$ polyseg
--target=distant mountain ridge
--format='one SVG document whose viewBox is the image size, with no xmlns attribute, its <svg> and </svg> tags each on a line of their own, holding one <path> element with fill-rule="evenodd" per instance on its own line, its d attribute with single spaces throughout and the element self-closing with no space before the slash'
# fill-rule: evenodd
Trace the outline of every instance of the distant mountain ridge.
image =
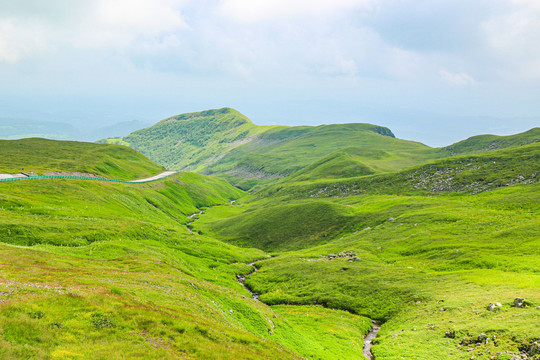
<svg viewBox="0 0 540 360">
<path fill-rule="evenodd" d="M 77 131 L 72 125 L 66 123 L 26 119 L 6 118 L 0 118 L 0 139 L 6 139 L 11 140 L 24 138 L 39 137 L 60 140 L 70 139 L 74 137 Z"/>
<path fill-rule="evenodd" d="M 0 118 L 0 139 L 13 140 L 27 138 L 44 138 L 54 140 L 93 141 L 105 138 L 120 137 L 125 136 L 136 130 L 149 126 L 150 124 L 137 120 L 125 121 L 102 127 L 86 129 L 80 129 L 70 124 L 62 122 L 39 120 L 29 119 L 7 118 Z"/>
<path fill-rule="evenodd" d="M 120 140 L 109 139 L 108 142 L 123 143 L 141 152 L 154 161 L 174 170 L 184 170 L 219 175 L 227 178 L 237 185 L 248 189 L 256 183 L 271 181 L 276 178 L 283 178 L 307 166 L 336 151 L 347 148 L 388 150 L 389 158 L 383 159 L 368 159 L 365 166 L 372 168 L 375 172 L 392 170 L 397 166 L 413 166 L 419 162 L 431 159 L 430 148 L 420 143 L 396 139 L 391 130 L 385 127 L 362 123 L 313 126 L 259 126 L 252 123 L 246 116 L 231 108 L 223 108 L 179 115 L 165 119 L 150 127 L 136 131 Z"/>
<path fill-rule="evenodd" d="M 217 175 L 226 178 L 234 184 L 244 189 L 249 189 L 256 185 L 290 179 L 296 181 L 353 177 L 400 170 L 445 157 L 503 149 L 540 141 L 540 127 L 523 133 L 509 136 L 479 135 L 443 148 L 433 148 L 417 142 L 397 139 L 389 128 L 363 123 L 334 124 L 315 126 L 259 126 L 252 123 L 246 116 L 231 108 L 222 108 L 176 115 L 162 120 L 152 126 L 138 130 L 122 138 L 106 139 L 102 142 L 126 145 L 141 152 L 152 160 L 172 170 L 181 170 Z"/>
</svg>

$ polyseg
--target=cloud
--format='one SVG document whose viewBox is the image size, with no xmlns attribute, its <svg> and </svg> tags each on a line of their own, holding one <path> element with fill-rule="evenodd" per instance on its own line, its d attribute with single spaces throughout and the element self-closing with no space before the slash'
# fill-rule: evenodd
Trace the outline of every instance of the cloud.
<svg viewBox="0 0 540 360">
<path fill-rule="evenodd" d="M 535 81 L 540 80 L 540 47 L 536 46 L 540 41 L 540 2 L 533 0 L 511 0 L 505 12 L 494 15 L 480 24 L 485 37 L 486 55 L 492 58 L 489 64 L 495 65 L 497 74 L 511 81 Z"/>
<path fill-rule="evenodd" d="M 13 64 L 38 49 L 44 49 L 46 41 L 44 37 L 44 29 L 39 23 L 33 22 L 23 22 L 16 19 L 0 19 L 0 62 L 4 62 Z"/>
<path fill-rule="evenodd" d="M 182 0 L 101 0 L 90 2 L 79 0 L 73 0 L 68 2 L 52 1 L 50 7 L 43 7 L 37 3 L 31 6 L 22 4 L 0 5 L 0 62 L 15 63 L 26 57 L 30 57 L 34 54 L 51 49 L 62 49 L 67 46 L 82 49 L 111 49 L 120 50 L 130 46 L 145 48 L 155 48 L 151 45 L 164 46 L 177 43 L 171 40 L 171 34 L 190 29 L 181 14 L 181 9 L 186 3 Z"/>
<path fill-rule="evenodd" d="M 221 7 L 221 11 L 227 16 L 238 22 L 251 23 L 260 21 L 296 17 L 307 17 L 315 15 L 329 15 L 330 13 L 354 9 L 371 9 L 375 0 L 223 0 Z"/>
<path fill-rule="evenodd" d="M 442 69 L 441 69 L 439 73 L 441 78 L 446 82 L 452 85 L 457 86 L 463 86 L 472 85 L 476 83 L 476 81 L 468 74 L 463 72 L 457 73 L 450 72 L 446 70 Z"/>
</svg>

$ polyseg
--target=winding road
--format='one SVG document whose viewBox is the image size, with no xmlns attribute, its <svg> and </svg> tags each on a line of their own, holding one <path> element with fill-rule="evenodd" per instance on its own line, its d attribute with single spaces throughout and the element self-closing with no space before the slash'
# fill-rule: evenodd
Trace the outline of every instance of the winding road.
<svg viewBox="0 0 540 360">
<path fill-rule="evenodd" d="M 119 180 L 93 176 L 64 175 L 31 176 L 28 176 L 24 174 L 0 174 L 0 182 L 30 180 L 57 179 L 65 179 L 88 180 L 107 181 L 123 183 L 142 183 L 154 181 L 162 179 L 170 176 L 179 172 L 175 171 L 166 171 L 159 174 L 147 178 L 125 181 L 127 180 Z"/>
</svg>

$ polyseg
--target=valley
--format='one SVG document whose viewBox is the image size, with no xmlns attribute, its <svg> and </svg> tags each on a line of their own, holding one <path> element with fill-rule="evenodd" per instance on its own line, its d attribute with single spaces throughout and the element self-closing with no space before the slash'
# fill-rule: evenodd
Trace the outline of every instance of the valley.
<svg viewBox="0 0 540 360">
<path fill-rule="evenodd" d="M 456 359 L 511 360 L 540 359 L 540 128 L 507 137 L 477 136 L 440 149 L 396 138 L 389 128 L 367 124 L 324 125 L 315 127 L 258 126 L 234 109 L 225 108 L 174 116 L 120 139 L 104 139 L 100 144 L 32 139 L 0 141 L 0 173 L 14 174 L 23 170 L 38 176 L 50 173 L 84 173 L 118 181 L 90 181 L 56 178 L 27 181 L 0 182 L 0 357 L 7 359 L 340 359 Z M 151 178 L 169 169 L 166 178 Z M 364 347 L 365 337 L 373 346 Z"/>
</svg>

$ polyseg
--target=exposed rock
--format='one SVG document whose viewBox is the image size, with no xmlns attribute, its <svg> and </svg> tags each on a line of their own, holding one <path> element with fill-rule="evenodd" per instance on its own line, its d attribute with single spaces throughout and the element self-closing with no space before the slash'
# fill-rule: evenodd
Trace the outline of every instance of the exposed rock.
<svg viewBox="0 0 540 360">
<path fill-rule="evenodd" d="M 516 297 L 513 303 L 513 306 L 517 308 L 524 308 L 525 306 L 525 299 L 520 297 Z"/>
<path fill-rule="evenodd" d="M 354 252 L 349 250 L 350 251 L 344 251 L 340 252 L 338 256 L 341 257 L 349 257 L 356 256 L 356 252 L 355 254 Z"/>
<path fill-rule="evenodd" d="M 451 330 L 445 332 L 445 337 L 448 338 L 454 339 L 455 337 L 455 331 Z"/>
<path fill-rule="evenodd" d="M 529 348 L 528 353 L 530 356 L 539 355 L 540 355 L 540 342 L 536 341 L 532 343 Z"/>
<path fill-rule="evenodd" d="M 390 222 L 392 222 L 396 220 L 392 217 L 391 217 L 387 220 Z"/>
<path fill-rule="evenodd" d="M 487 343 L 489 338 L 488 337 L 485 333 L 481 333 L 477 338 L 477 343 L 481 343 L 483 344 Z"/>
<path fill-rule="evenodd" d="M 501 308 L 502 310 L 502 304 L 498 303 L 491 303 L 487 306 L 487 310 L 492 312 L 499 311 Z"/>
<path fill-rule="evenodd" d="M 355 262 L 360 260 L 360 258 L 356 256 L 353 256 L 347 260 L 350 262 Z"/>
<path fill-rule="evenodd" d="M 336 259 L 338 256 L 335 254 L 330 254 L 326 256 L 328 257 L 327 258 L 330 260 Z"/>
</svg>

